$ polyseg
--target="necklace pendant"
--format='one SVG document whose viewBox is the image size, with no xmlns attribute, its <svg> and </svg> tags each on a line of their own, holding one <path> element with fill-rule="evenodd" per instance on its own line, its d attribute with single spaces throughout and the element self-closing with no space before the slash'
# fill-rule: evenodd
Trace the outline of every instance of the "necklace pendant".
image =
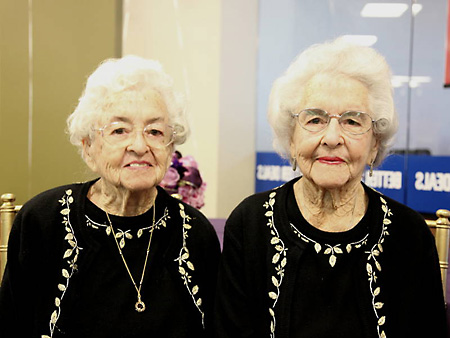
<svg viewBox="0 0 450 338">
<path fill-rule="evenodd" d="M 135 305 L 135 309 L 137 312 L 141 312 L 145 311 L 146 307 L 144 303 L 145 302 L 143 302 L 139 299 L 136 303 Z"/>
</svg>

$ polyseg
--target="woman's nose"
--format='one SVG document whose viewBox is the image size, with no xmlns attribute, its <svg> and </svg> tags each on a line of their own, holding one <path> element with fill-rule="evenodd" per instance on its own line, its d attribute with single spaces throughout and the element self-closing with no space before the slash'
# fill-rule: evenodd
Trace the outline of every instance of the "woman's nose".
<svg viewBox="0 0 450 338">
<path fill-rule="evenodd" d="M 140 154 L 148 151 L 149 147 L 142 130 L 138 130 L 133 133 L 135 134 L 131 136 L 129 147 L 128 145 L 127 150 L 133 151 Z"/>
<path fill-rule="evenodd" d="M 331 118 L 327 127 L 324 132 L 324 134 L 322 140 L 322 144 L 325 144 L 332 148 L 333 148 L 343 143 L 342 133 L 342 129 L 337 118 Z"/>
</svg>

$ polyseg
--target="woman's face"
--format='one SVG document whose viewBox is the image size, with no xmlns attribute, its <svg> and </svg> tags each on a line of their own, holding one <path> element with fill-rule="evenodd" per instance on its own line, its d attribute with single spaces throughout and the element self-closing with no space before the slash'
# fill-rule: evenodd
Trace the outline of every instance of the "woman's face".
<svg viewBox="0 0 450 338">
<path fill-rule="evenodd" d="M 83 145 L 84 155 L 87 163 L 91 170 L 100 175 L 100 177 L 108 183 L 118 188 L 124 188 L 130 191 L 140 191 L 155 188 L 163 178 L 170 164 L 173 145 L 152 146 L 152 142 L 143 134 L 143 129 L 150 124 L 161 126 L 168 126 L 168 113 L 166 105 L 158 92 L 151 90 L 144 93 L 140 92 L 128 92 L 117 94 L 109 110 L 96 125 L 97 129 L 112 125 L 114 127 L 103 131 L 97 131 L 92 141 L 84 140 Z M 132 126 L 134 132 L 124 140 L 122 126 Z"/>
<path fill-rule="evenodd" d="M 362 135 L 352 135 L 344 132 L 339 124 L 338 119 L 333 117 L 325 129 L 318 132 L 309 132 L 296 123 L 290 146 L 291 156 L 295 158 L 304 177 L 311 181 L 320 188 L 327 189 L 343 188 L 348 184 L 359 182 L 366 165 L 371 163 L 376 158 L 378 143 L 371 129 Z M 299 106 L 299 110 L 307 108 L 320 108 L 326 111 L 331 115 L 339 115 L 348 110 L 362 111 L 368 113 L 373 119 L 373 115 L 369 108 L 368 90 L 364 84 L 357 80 L 344 76 L 335 77 L 325 74 L 320 74 L 313 77 L 307 84 L 302 101 Z"/>
</svg>

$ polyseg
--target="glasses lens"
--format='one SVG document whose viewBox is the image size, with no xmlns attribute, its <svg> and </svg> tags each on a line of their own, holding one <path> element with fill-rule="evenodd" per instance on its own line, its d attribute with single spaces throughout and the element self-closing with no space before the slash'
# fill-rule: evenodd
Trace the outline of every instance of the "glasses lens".
<svg viewBox="0 0 450 338">
<path fill-rule="evenodd" d="M 130 137 L 133 132 L 133 125 L 123 122 L 114 122 L 108 125 L 107 125 L 101 129 L 104 140 L 109 143 L 113 145 L 119 145 L 127 141 Z"/>
<path fill-rule="evenodd" d="M 372 119 L 367 113 L 354 111 L 348 111 L 343 113 L 339 119 L 339 122 L 343 129 L 348 132 L 355 135 L 366 133 L 371 128 L 372 124 Z"/>
<path fill-rule="evenodd" d="M 149 145 L 156 147 L 163 147 L 168 145 L 172 142 L 174 133 L 173 128 L 165 124 L 159 123 L 147 125 L 144 129 L 143 133 Z"/>
<path fill-rule="evenodd" d="M 114 122 L 100 129 L 103 137 L 106 142 L 112 145 L 119 146 L 126 146 L 134 141 L 136 130 L 132 124 L 124 122 Z M 163 123 L 154 123 L 146 126 L 142 132 L 147 144 L 152 147 L 164 147 L 170 144 L 173 139 L 173 128 Z"/>
<path fill-rule="evenodd" d="M 305 109 L 300 112 L 297 118 L 297 120 L 300 126 L 308 131 L 315 132 L 323 130 L 327 127 L 330 118 L 328 114 L 324 110 L 318 109 Z"/>
</svg>

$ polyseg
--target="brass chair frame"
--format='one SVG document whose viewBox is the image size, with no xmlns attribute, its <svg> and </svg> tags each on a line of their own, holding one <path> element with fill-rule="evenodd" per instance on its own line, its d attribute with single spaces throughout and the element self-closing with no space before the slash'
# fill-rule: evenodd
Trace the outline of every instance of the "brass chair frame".
<svg viewBox="0 0 450 338">
<path fill-rule="evenodd" d="M 7 251 L 9 234 L 14 220 L 14 218 L 21 207 L 20 205 L 14 205 L 15 200 L 16 198 L 14 194 L 10 193 L 5 194 L 1 195 L 1 199 L 2 203 L 0 207 L 0 212 L 1 216 L 0 221 L 0 281 L 2 280 L 7 258 Z"/>
<path fill-rule="evenodd" d="M 450 232 L 450 223 L 449 219 L 450 215 L 450 211 L 445 209 L 440 209 L 436 211 L 437 220 L 426 220 L 427 225 L 429 226 L 433 233 L 435 237 L 436 246 L 438 251 L 439 261 L 441 270 L 441 274 L 443 287 L 444 297 L 446 301 L 447 281 L 447 275 L 449 264 L 449 260 L 448 256 L 449 254 Z"/>
</svg>

